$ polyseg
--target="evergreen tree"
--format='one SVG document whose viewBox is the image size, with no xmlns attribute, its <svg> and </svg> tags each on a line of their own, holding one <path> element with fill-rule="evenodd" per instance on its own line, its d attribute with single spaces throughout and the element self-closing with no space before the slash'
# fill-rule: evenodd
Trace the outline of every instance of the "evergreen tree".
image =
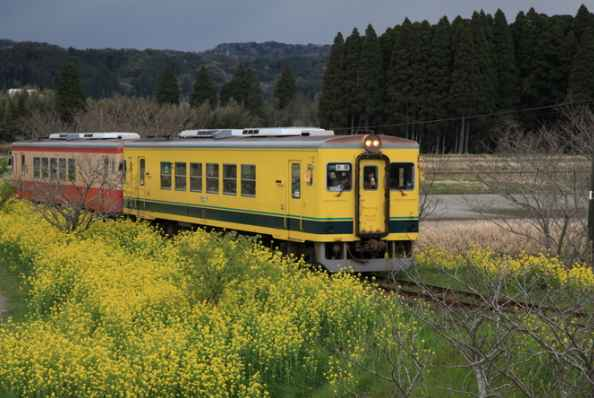
<svg viewBox="0 0 594 398">
<path fill-rule="evenodd" d="M 585 30 L 588 28 L 594 29 L 594 13 L 593 15 L 583 3 L 578 10 L 576 15 L 574 19 L 574 33 L 577 40 L 579 42 L 581 41 L 581 37 Z"/>
<path fill-rule="evenodd" d="M 86 109 L 86 101 L 81 89 L 79 68 L 78 61 L 71 59 L 65 63 L 60 73 L 59 84 L 56 93 L 56 108 L 62 120 L 66 123 L 72 123 L 75 114 Z"/>
<path fill-rule="evenodd" d="M 197 75 L 196 79 L 193 85 L 192 92 L 190 100 L 190 105 L 193 107 L 198 107 L 204 103 L 208 101 L 209 105 L 214 108 L 217 103 L 217 92 L 215 87 L 209 76 L 207 69 L 203 66 L 199 71 Z"/>
<path fill-rule="evenodd" d="M 261 115 L 263 111 L 263 105 L 262 92 L 259 81 L 257 79 L 254 72 L 244 64 L 240 64 L 232 79 L 222 87 L 220 96 L 222 104 L 226 104 L 232 99 L 239 103 L 240 105 L 256 115 Z"/>
<path fill-rule="evenodd" d="M 474 39 L 474 35 L 471 26 L 459 17 L 453 23 L 454 36 L 453 61 L 451 80 L 452 78 L 452 83 L 450 87 L 450 103 L 452 112 L 461 117 L 460 128 L 460 132 L 456 144 L 456 150 L 461 153 L 468 151 L 470 136 L 469 122 L 463 117 L 477 112 L 477 107 L 480 102 L 481 86 L 481 72 L 478 51 Z"/>
<path fill-rule="evenodd" d="M 347 122 L 345 110 L 343 102 L 345 96 L 344 92 L 344 48 L 345 44 L 342 34 L 339 32 L 336 36 L 333 43 L 323 77 L 321 93 L 319 103 L 319 113 L 320 125 L 325 128 L 346 126 Z"/>
<path fill-rule="evenodd" d="M 450 77 L 451 73 L 451 26 L 448 18 L 444 16 L 432 29 L 432 34 L 427 73 L 427 90 L 426 95 L 428 119 L 448 118 Z M 428 125 L 430 130 L 434 135 L 433 139 L 427 144 L 432 146 L 432 152 L 443 152 L 445 149 L 445 138 L 444 134 L 447 134 L 448 128 L 447 124 Z"/>
<path fill-rule="evenodd" d="M 361 125 L 366 128 L 372 125 L 380 123 L 380 119 L 383 106 L 383 67 L 382 52 L 379 40 L 371 24 L 367 28 L 363 40 L 361 52 L 361 86 L 364 103 L 363 104 Z"/>
<path fill-rule="evenodd" d="M 347 114 L 348 125 L 353 133 L 360 125 L 360 118 L 364 108 L 365 98 L 364 99 L 363 84 L 361 70 L 361 61 L 362 39 L 357 28 L 354 28 L 351 34 L 345 42 L 344 63 L 344 77 L 343 84 L 345 88 L 343 92 L 343 97 L 341 101 L 345 106 Z"/>
<path fill-rule="evenodd" d="M 492 39 L 492 29 L 489 22 L 489 18 L 481 11 L 482 13 L 474 12 L 471 21 L 471 25 L 476 53 L 478 57 L 478 62 L 480 74 L 479 85 L 479 96 L 476 110 L 481 113 L 488 113 L 495 110 L 496 97 L 497 71 L 495 65 L 495 54 Z"/>
<path fill-rule="evenodd" d="M 594 30 L 591 28 L 586 28 L 582 33 L 581 37 L 572 67 L 569 83 L 569 94 L 572 101 L 590 101 L 594 100 Z"/>
<path fill-rule="evenodd" d="M 292 72 L 289 67 L 284 67 L 281 72 L 281 74 L 275 85 L 274 90 L 274 97 L 276 100 L 276 105 L 278 109 L 285 109 L 289 104 L 295 97 L 296 93 L 296 83 L 295 78 Z"/>
<path fill-rule="evenodd" d="M 537 32 L 535 31 L 536 25 L 530 19 L 524 12 L 519 12 L 513 27 L 514 42 L 516 51 L 516 59 L 519 75 L 520 96 L 519 101 L 524 107 L 533 100 L 530 99 L 534 97 L 532 85 L 533 85 L 532 72 L 534 69 L 534 55 L 536 43 Z M 535 12 L 532 8 L 530 12 Z"/>
<path fill-rule="evenodd" d="M 179 104 L 179 88 L 177 79 L 174 72 L 173 67 L 167 67 L 161 75 L 158 83 L 157 94 L 156 93 L 157 102 L 162 105 L 165 104 Z"/>
<path fill-rule="evenodd" d="M 429 82 L 427 77 L 430 66 L 430 61 L 432 34 L 432 28 L 427 20 L 422 22 L 413 24 L 414 39 L 410 48 L 411 54 L 412 76 L 412 115 L 415 120 L 425 120 L 429 119 L 429 112 L 431 107 L 428 100 Z M 425 125 L 415 125 L 413 128 L 414 134 L 413 138 L 420 141 L 422 140 L 422 136 Z"/>
<path fill-rule="evenodd" d="M 493 43 L 496 56 L 495 58 L 497 95 L 496 104 L 497 109 L 511 109 L 517 102 L 517 68 L 516 64 L 514 43 L 512 33 L 505 16 L 502 10 L 498 9 L 495 14 L 493 29 Z"/>
<path fill-rule="evenodd" d="M 413 96 L 414 65 L 412 58 L 412 49 L 416 45 L 412 42 L 416 39 L 411 22 L 406 18 L 398 30 L 398 34 L 394 37 L 392 55 L 391 57 L 392 61 L 389 69 L 386 73 L 388 81 L 388 85 L 386 91 L 386 113 L 387 121 L 391 124 L 411 120 L 412 116 L 411 112 Z"/>
</svg>

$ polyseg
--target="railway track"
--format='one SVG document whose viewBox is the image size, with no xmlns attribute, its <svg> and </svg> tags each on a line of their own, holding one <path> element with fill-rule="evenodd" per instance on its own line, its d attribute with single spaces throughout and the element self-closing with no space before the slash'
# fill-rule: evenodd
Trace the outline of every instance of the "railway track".
<svg viewBox="0 0 594 398">
<path fill-rule="evenodd" d="M 405 298 L 420 299 L 430 302 L 444 304 L 453 307 L 490 310 L 500 309 L 506 311 L 515 311 L 536 312 L 555 313 L 559 312 L 559 308 L 550 307 L 504 297 L 495 298 L 473 292 L 448 288 L 441 286 L 423 283 L 419 283 L 408 280 L 400 279 L 392 281 L 380 281 L 377 285 L 378 288 L 387 293 L 396 294 Z M 585 311 L 567 310 L 565 314 L 572 315 L 579 318 L 583 318 L 589 316 Z"/>
</svg>

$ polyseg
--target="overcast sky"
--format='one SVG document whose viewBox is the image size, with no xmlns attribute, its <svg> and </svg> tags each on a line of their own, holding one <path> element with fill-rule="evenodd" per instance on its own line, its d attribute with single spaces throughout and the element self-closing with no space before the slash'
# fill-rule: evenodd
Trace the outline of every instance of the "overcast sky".
<svg viewBox="0 0 594 398">
<path fill-rule="evenodd" d="M 497 8 L 502 8 L 511 23 L 518 11 L 533 7 L 539 12 L 550 14 L 575 14 L 583 0 L 546 0 L 538 1 L 516 0 L 284 0 L 54 0 L 0 0 L 0 37 L 18 40 L 43 41 L 67 47 L 86 48 L 152 48 L 202 51 L 224 42 L 268 41 L 272 40 L 290 43 L 331 43 L 337 31 L 349 33 L 355 25 L 362 31 L 370 22 L 380 35 L 387 27 L 400 23 L 407 16 L 413 21 L 426 19 L 433 23 L 444 15 L 469 17 L 473 10 L 480 9 L 493 13 Z"/>
</svg>

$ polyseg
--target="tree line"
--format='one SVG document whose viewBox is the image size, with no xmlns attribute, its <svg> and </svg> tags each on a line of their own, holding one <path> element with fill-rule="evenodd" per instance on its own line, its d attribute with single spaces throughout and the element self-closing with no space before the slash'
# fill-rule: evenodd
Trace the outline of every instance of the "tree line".
<svg viewBox="0 0 594 398">
<path fill-rule="evenodd" d="M 116 97 L 98 100 L 86 97 L 82 88 L 79 64 L 77 58 L 72 58 L 62 66 L 56 90 L 42 90 L 29 94 L 25 91 L 15 95 L 0 95 L 0 141 L 6 142 L 21 138 L 42 137 L 56 131 L 113 130 L 137 130 L 143 134 L 168 136 L 188 128 L 211 128 L 291 125 L 295 123 L 305 125 L 316 125 L 317 109 L 311 101 L 297 92 L 295 77 L 289 66 L 283 67 L 274 84 L 272 100 L 265 100 L 261 87 L 254 71 L 245 64 L 240 64 L 231 80 L 224 84 L 219 90 L 205 67 L 200 68 L 195 75 L 189 102 L 182 101 L 179 80 L 172 65 L 166 67 L 162 72 L 152 98 Z M 127 109 L 124 116 L 119 110 Z"/>
<path fill-rule="evenodd" d="M 325 70 L 319 106 L 319 117 L 322 126 L 345 133 L 368 129 L 418 140 L 424 151 L 437 153 L 480 151 L 494 147 L 498 129 L 511 124 L 530 130 L 545 124 L 556 123 L 562 110 L 556 104 L 590 104 L 594 96 L 594 16 L 583 4 L 574 17 L 563 15 L 548 16 L 537 12 L 532 8 L 526 13 L 520 12 L 510 25 L 503 11 L 499 10 L 493 15 L 480 11 L 474 12 L 470 18 L 457 17 L 451 22 L 445 16 L 433 25 L 426 21 L 415 22 L 405 19 L 403 23 L 390 28 L 379 37 L 370 24 L 362 36 L 356 28 L 345 38 L 340 32 L 336 35 Z"/>
<path fill-rule="evenodd" d="M 274 42 L 254 43 L 227 43 L 210 50 L 199 52 L 148 49 L 144 50 L 126 49 L 84 49 L 66 48 L 39 42 L 18 42 L 0 39 L 0 90 L 30 85 L 42 89 L 55 89 L 59 82 L 61 66 L 70 58 L 78 59 L 82 90 L 88 96 L 94 98 L 104 98 L 119 95 L 141 97 L 152 97 L 163 70 L 169 66 L 173 66 L 179 82 L 180 95 L 186 102 L 191 94 L 195 74 L 202 66 L 207 69 L 218 90 L 235 72 L 241 62 L 247 65 L 256 73 L 266 99 L 271 98 L 274 82 L 284 66 L 289 66 L 296 77 L 299 92 L 306 97 L 314 97 L 320 90 L 322 66 L 328 54 L 329 45 L 294 45 Z"/>
</svg>

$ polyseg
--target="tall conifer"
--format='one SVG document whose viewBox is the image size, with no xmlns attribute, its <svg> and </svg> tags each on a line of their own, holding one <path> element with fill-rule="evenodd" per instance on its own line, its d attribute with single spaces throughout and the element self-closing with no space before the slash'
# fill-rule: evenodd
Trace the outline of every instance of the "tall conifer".
<svg viewBox="0 0 594 398">
<path fill-rule="evenodd" d="M 379 124 L 383 105 L 383 63 L 381 46 L 375 31 L 370 23 L 367 28 L 363 40 L 361 52 L 361 86 L 363 98 L 363 105 L 361 121 L 362 127 L 367 127 L 375 124 Z"/>
<path fill-rule="evenodd" d="M 511 109 L 517 102 L 517 70 L 514 43 L 512 33 L 502 9 L 498 9 L 495 14 L 493 29 L 493 43 L 496 56 L 495 62 L 497 77 L 496 76 L 497 98 L 496 103 L 497 109 Z"/>
<path fill-rule="evenodd" d="M 86 109 L 86 101 L 81 88 L 79 66 L 78 61 L 74 59 L 69 59 L 64 65 L 60 74 L 59 83 L 56 94 L 56 108 L 62 120 L 66 123 L 72 123 L 75 114 Z"/>
<path fill-rule="evenodd" d="M 389 71 L 387 71 L 388 81 L 388 85 L 386 95 L 386 118 L 391 123 L 399 123 L 411 119 L 411 111 L 413 96 L 413 89 L 412 85 L 414 72 L 414 66 L 412 63 L 412 51 L 411 53 L 412 42 L 415 38 L 411 22 L 406 18 L 394 38 L 393 45 L 394 45 L 391 58 L 392 60 Z"/>
<path fill-rule="evenodd" d="M 452 58 L 451 49 L 451 26 L 448 18 L 444 16 L 439 21 L 432 29 L 432 34 L 428 67 L 426 76 L 427 82 L 427 90 L 426 94 L 427 102 L 427 111 L 428 119 L 438 119 L 448 117 L 449 97 L 449 89 L 451 82 L 451 62 Z M 432 147 L 432 152 L 441 152 L 445 150 L 444 146 L 445 144 L 443 136 L 449 131 L 447 124 L 437 124 L 429 125 L 429 130 L 433 136 L 429 143 Z"/>
<path fill-rule="evenodd" d="M 288 66 L 282 68 L 281 74 L 274 87 L 274 96 L 276 100 L 276 105 L 278 109 L 283 109 L 287 107 L 291 101 L 295 98 L 296 92 L 296 83 L 295 78 L 292 72 Z"/>
<path fill-rule="evenodd" d="M 226 104 L 232 99 L 251 112 L 256 115 L 261 115 L 263 111 L 263 100 L 262 91 L 259 83 L 253 70 L 244 64 L 240 64 L 232 79 L 222 87 L 220 97 L 222 103 Z"/>
<path fill-rule="evenodd" d="M 594 100 L 594 30 L 588 27 L 583 31 L 574 60 L 569 81 L 569 91 L 571 100 L 576 101 L 590 101 Z M 590 105 L 594 108 L 594 105 Z"/>
<path fill-rule="evenodd" d="M 492 112 L 495 108 L 497 87 L 496 89 L 497 79 L 497 73 L 495 65 L 495 54 L 492 39 L 492 28 L 487 17 L 482 10 L 481 13 L 474 12 L 471 21 L 471 25 L 480 73 L 479 86 L 479 101 L 477 104 L 477 110 L 482 113 Z"/>
<path fill-rule="evenodd" d="M 156 97 L 159 104 L 179 104 L 179 88 L 177 79 L 175 75 L 174 70 L 172 66 L 165 69 L 162 73 L 158 82 Z"/>
<path fill-rule="evenodd" d="M 586 6 L 583 3 L 578 10 L 576 15 L 574 19 L 574 33 L 576 38 L 578 42 L 581 40 L 581 36 L 588 27 L 594 29 L 594 14 L 590 12 Z"/>
<path fill-rule="evenodd" d="M 342 127 L 347 125 L 346 115 L 342 100 L 346 96 L 343 94 L 344 88 L 344 39 L 340 31 L 335 37 L 325 69 L 319 103 L 319 113 L 320 125 L 325 128 L 334 127 Z"/>
<path fill-rule="evenodd" d="M 469 142 L 469 123 L 464 117 L 477 112 L 480 101 L 481 89 L 481 69 L 478 52 L 475 41 L 475 37 L 471 25 L 458 16 L 454 21 L 453 25 L 455 41 L 454 40 L 452 79 L 452 83 L 450 87 L 450 103 L 453 113 L 461 117 L 459 133 L 456 148 L 458 152 L 464 152 L 468 150 Z"/>
<path fill-rule="evenodd" d="M 362 45 L 363 41 L 357 28 L 354 28 L 351 34 L 345 41 L 344 76 L 343 84 L 345 87 L 342 102 L 346 105 L 348 125 L 353 133 L 360 125 L 360 118 L 363 111 L 365 102 L 361 69 L 361 64 L 362 60 L 361 55 Z"/>
<path fill-rule="evenodd" d="M 215 87 L 208 73 L 207 69 L 203 65 L 200 69 L 196 77 L 196 79 L 193 85 L 192 92 L 190 100 L 190 105 L 193 107 L 197 107 L 201 105 L 207 101 L 211 107 L 215 107 L 217 103 L 217 92 Z"/>
</svg>

